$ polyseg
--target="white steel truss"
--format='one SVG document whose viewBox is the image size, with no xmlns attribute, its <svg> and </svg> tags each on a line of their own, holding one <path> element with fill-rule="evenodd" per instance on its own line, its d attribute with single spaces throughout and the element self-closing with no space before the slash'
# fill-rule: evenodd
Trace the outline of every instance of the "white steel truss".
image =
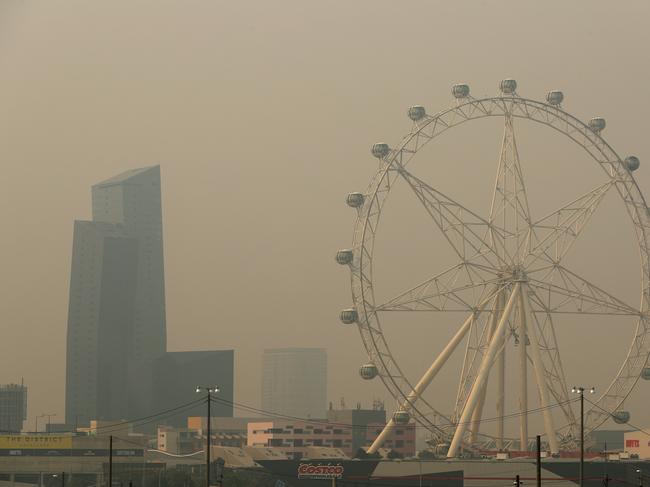
<svg viewBox="0 0 650 487">
<path fill-rule="evenodd" d="M 408 412 L 418 423 L 428 428 L 437 442 L 450 444 L 448 457 L 456 457 L 462 448 L 474 448 L 483 440 L 501 449 L 516 442 L 503 434 L 506 346 L 512 340 L 518 349 L 519 388 L 519 449 L 528 449 L 527 413 L 528 409 L 527 382 L 530 376 L 535 383 L 543 416 L 547 442 L 551 451 L 575 447 L 576 419 L 570 400 L 554 326 L 557 318 L 570 314 L 626 316 L 636 320 L 637 328 L 627 356 L 614 380 L 587 414 L 586 429 L 594 429 L 623 404 L 646 365 L 650 351 L 650 323 L 647 316 L 650 299 L 650 260 L 649 255 L 650 213 L 629 169 L 598 133 L 557 106 L 523 98 L 513 94 L 481 99 L 465 98 L 448 110 L 416 120 L 413 130 L 397 149 L 392 149 L 384 157 L 358 211 L 351 265 L 353 302 L 358 315 L 357 324 L 370 359 L 378 368 L 380 377 L 397 402 L 399 411 Z M 383 206 L 395 183 L 406 183 L 458 258 L 458 263 L 380 304 L 375 300 L 372 265 L 375 238 Z M 504 131 L 489 216 L 485 219 L 452 197 L 427 184 L 415 175 L 409 166 L 420 149 L 446 131 L 471 120 L 488 117 L 503 117 Z M 516 119 L 526 119 L 550 127 L 580 145 L 602 169 L 607 181 L 537 221 L 531 217 L 514 129 Z M 635 229 L 641 256 L 642 274 L 640 306 L 635 307 L 570 270 L 563 261 L 608 193 L 614 189 L 622 199 Z M 422 378 L 412 383 L 402 372 L 385 339 L 380 319 L 389 312 L 464 312 L 470 315 Z M 422 394 L 463 340 L 467 341 L 454 409 L 451 415 L 441 414 Z M 496 376 L 497 390 L 496 409 L 499 419 L 494 439 L 479 433 L 490 373 Z M 370 449 L 375 451 L 394 426 L 393 419 Z M 440 420 L 436 424 L 430 419 L 432 414 Z M 559 424 L 553 414 L 563 417 Z"/>
</svg>

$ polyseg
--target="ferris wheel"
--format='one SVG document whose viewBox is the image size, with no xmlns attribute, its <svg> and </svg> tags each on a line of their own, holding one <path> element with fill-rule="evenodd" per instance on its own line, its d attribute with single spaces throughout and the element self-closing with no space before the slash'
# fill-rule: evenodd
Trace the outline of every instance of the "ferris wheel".
<svg viewBox="0 0 650 487">
<path fill-rule="evenodd" d="M 650 212 L 632 174 L 640 165 L 636 156 L 620 157 L 601 136 L 606 124 L 604 118 L 593 118 L 586 124 L 562 109 L 563 92 L 549 91 L 544 102 L 520 97 L 515 79 L 502 80 L 498 96 L 473 98 L 467 84 L 453 85 L 453 107 L 429 116 L 421 105 L 407 110 L 414 127 L 395 148 L 381 142 L 372 146 L 371 154 L 379 160 L 379 168 L 364 193 L 349 193 L 346 204 L 358 211 L 352 248 L 338 251 L 335 261 L 350 268 L 353 307 L 341 311 L 341 322 L 357 326 L 370 361 L 359 369 L 363 379 L 379 378 L 395 400 L 398 408 L 368 452 L 375 452 L 397 424 L 407 423 L 412 419 L 429 430 L 438 442 L 448 445 L 448 458 L 489 439 L 497 449 L 508 448 L 504 431 L 505 357 L 513 343 L 519 345 L 514 353 L 518 370 L 519 450 L 528 450 L 528 380 L 532 381 L 538 398 L 548 449 L 554 453 L 575 448 L 579 421 L 566 379 L 555 328 L 557 321 L 576 315 L 604 315 L 622 317 L 632 321 L 636 329 L 625 359 L 608 386 L 590 401 L 584 417 L 585 431 L 593 430 L 610 418 L 621 425 L 631 419 L 623 404 L 639 379 L 650 379 L 648 360 L 650 349 Z M 376 301 L 373 262 L 378 228 L 385 202 L 399 183 L 412 193 L 453 252 L 456 263 L 385 301 Z M 437 140 L 440 135 L 468 122 L 490 117 L 502 119 L 504 128 L 491 204 L 485 216 L 468 208 L 458 196 L 446 194 L 417 176 L 413 164 L 422 148 Z M 515 135 L 515 122 L 524 119 L 553 129 L 583 149 L 600 168 L 601 182 L 588 192 L 558 205 L 556 210 L 539 218 L 530 211 Z M 565 258 L 608 193 L 619 194 L 637 238 L 641 264 L 640 304 L 633 305 L 571 269 Z M 452 313 L 457 318 L 457 331 L 421 377 L 407 377 L 392 352 L 384 330 L 390 312 Z M 423 394 L 462 343 L 465 349 L 452 413 L 442 414 L 438 405 Z M 487 437 L 480 429 L 490 375 L 496 384 L 496 434 Z"/>
</svg>

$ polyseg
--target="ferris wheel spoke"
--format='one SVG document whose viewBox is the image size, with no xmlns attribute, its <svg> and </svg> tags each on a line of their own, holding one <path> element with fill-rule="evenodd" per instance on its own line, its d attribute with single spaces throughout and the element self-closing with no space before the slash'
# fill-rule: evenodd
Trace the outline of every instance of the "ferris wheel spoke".
<svg viewBox="0 0 650 487">
<path fill-rule="evenodd" d="M 534 313 L 567 313 L 640 316 L 641 311 L 629 305 L 623 301 L 560 265 L 556 265 L 544 277 L 543 281 L 529 276 L 529 285 L 535 292 L 530 298 Z"/>
<path fill-rule="evenodd" d="M 533 241 L 530 252 L 526 259 L 525 264 L 529 266 L 533 265 L 538 259 L 546 257 L 550 262 L 559 263 L 570 249 L 581 233 L 607 193 L 615 184 L 614 179 L 595 188 L 582 196 L 532 224 L 531 231 Z"/>
<path fill-rule="evenodd" d="M 536 334 L 541 361 L 547 388 L 556 404 L 558 404 L 570 428 L 575 428 L 576 420 L 573 410 L 570 403 L 569 390 L 567 384 L 551 313 L 532 313 L 528 312 L 534 326 L 531 332 Z M 535 290 L 526 285 L 528 305 L 530 310 L 532 307 L 532 296 L 539 300 Z"/>
<path fill-rule="evenodd" d="M 393 161 L 393 167 L 407 183 L 413 191 L 462 262 L 477 262 L 488 267 L 495 269 L 505 264 L 505 261 L 493 247 L 493 242 L 501 242 L 505 237 L 502 230 L 498 228 L 450 197 L 435 189 L 409 172 L 398 161 Z"/>
<path fill-rule="evenodd" d="M 375 311 L 432 311 L 436 312 L 447 311 L 473 311 L 477 309 L 478 304 L 495 293 L 495 287 L 501 279 L 496 273 L 491 273 L 483 268 L 474 266 L 468 263 L 460 263 L 446 270 L 399 295 L 383 304 L 375 307 Z"/>
<path fill-rule="evenodd" d="M 504 289 L 500 289 L 496 294 L 488 318 L 482 322 L 477 318 L 474 322 L 468 337 L 453 414 L 451 419 L 457 423 L 477 374 L 479 365 L 482 361 L 483 356 L 492 339 L 497 322 L 505 304 L 504 301 Z M 480 424 L 480 419 L 481 411 L 477 411 L 473 420 L 472 431 L 474 435 L 478 435 L 478 428 Z M 478 409 L 482 409 L 483 404 L 485 399 L 485 395 L 483 391 Z"/>
<path fill-rule="evenodd" d="M 521 262 L 522 258 L 527 252 L 529 244 L 528 233 L 531 223 L 529 207 L 516 141 L 513 123 L 513 118 L 509 111 L 508 107 L 505 107 L 505 121 L 504 132 L 493 193 L 489 219 L 491 229 L 498 227 L 502 229 L 501 234 L 492 235 L 493 240 L 497 243 L 500 254 L 505 260 Z"/>
</svg>

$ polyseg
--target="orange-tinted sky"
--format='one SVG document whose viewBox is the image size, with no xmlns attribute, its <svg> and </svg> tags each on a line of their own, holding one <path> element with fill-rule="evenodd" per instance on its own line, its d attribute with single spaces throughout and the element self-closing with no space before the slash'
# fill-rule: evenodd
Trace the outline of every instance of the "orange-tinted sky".
<svg viewBox="0 0 650 487">
<path fill-rule="evenodd" d="M 500 78 L 517 77 L 521 95 L 541 99 L 550 88 L 565 91 L 565 108 L 585 120 L 595 115 L 607 117 L 606 137 L 621 154 L 636 153 L 642 161 L 636 176 L 642 190 L 650 190 L 650 141 L 646 133 L 650 109 L 648 55 L 650 5 L 644 0 L 621 2 L 581 0 L 571 2 L 469 1 L 245 2 L 165 0 L 49 0 L 45 2 L 4 1 L 0 7 L 0 203 L 2 274 L 0 281 L 0 384 L 25 378 L 29 391 L 29 426 L 38 413 L 63 413 L 65 338 L 73 220 L 90 217 L 90 185 L 126 169 L 160 163 L 162 175 L 169 346 L 173 350 L 232 348 L 236 350 L 236 400 L 259 405 L 260 350 L 275 346 L 324 346 L 329 352 L 329 397 L 333 402 L 344 396 L 349 404 L 386 396 L 379 382 L 361 382 L 356 369 L 366 359 L 356 330 L 338 323 L 338 311 L 350 303 L 349 274 L 332 260 L 336 249 L 350 245 L 355 213 L 343 203 L 346 192 L 364 189 L 378 165 L 368 152 L 371 144 L 381 139 L 395 145 L 411 128 L 405 109 L 420 103 L 431 113 L 451 105 L 450 85 L 467 81 L 475 95 L 496 93 Z M 483 213 L 487 213 L 500 139 L 499 126 L 482 124 L 444 139 L 422 174 Z M 591 187 L 598 174 L 574 147 L 544 131 L 522 128 L 520 150 L 534 208 L 550 210 Z M 377 258 L 387 263 L 377 272 L 397 290 L 442 266 L 443 251 L 421 209 L 402 193 L 389 208 Z M 605 287 L 637 304 L 639 271 L 632 234 L 613 201 L 573 257 Z M 569 380 L 603 388 L 625 353 L 632 331 L 606 320 L 569 324 L 559 333 Z M 413 376 L 423 371 L 455 327 L 448 317 L 438 328 L 435 322 L 398 323 L 387 334 Z M 642 383 L 628 404 L 634 424 L 650 425 L 647 403 L 650 383 Z M 452 373 L 441 377 L 434 396 L 455 395 Z"/>
</svg>

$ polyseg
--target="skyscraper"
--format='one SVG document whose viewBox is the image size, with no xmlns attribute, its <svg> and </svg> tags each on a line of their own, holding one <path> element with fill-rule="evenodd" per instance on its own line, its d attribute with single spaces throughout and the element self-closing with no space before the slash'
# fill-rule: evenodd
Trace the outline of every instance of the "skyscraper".
<svg viewBox="0 0 650 487">
<path fill-rule="evenodd" d="M 27 388 L 22 384 L 9 384 L 5 385 L 0 385 L 0 433 L 20 433 L 23 427 L 23 423 L 26 419 L 27 405 Z"/>
<path fill-rule="evenodd" d="M 213 394 L 214 399 L 212 404 L 211 415 L 218 417 L 233 417 L 233 395 L 234 350 L 220 350 L 218 351 L 202 351 L 168 352 L 156 361 L 153 379 L 154 399 L 156 411 L 169 410 L 196 400 L 205 397 L 204 393 L 197 394 L 195 390 L 196 386 L 219 386 L 219 392 Z M 175 415 L 166 416 L 164 423 L 178 427 L 187 426 L 187 416 L 206 416 L 206 406 L 203 402 L 188 409 L 184 409 Z"/>
<path fill-rule="evenodd" d="M 264 350 L 262 361 L 262 409 L 268 414 L 280 414 L 300 418 L 325 418 L 326 414 L 327 388 L 327 361 L 326 350 L 319 348 L 283 348 Z"/>
<path fill-rule="evenodd" d="M 166 352 L 166 329 L 160 176 L 159 165 L 129 171 L 99 183 L 92 187 L 92 221 L 75 221 L 74 228 L 67 338 L 66 387 L 66 423 L 71 424 L 87 423 L 92 419 L 111 420 L 135 417 L 151 409 L 153 363 Z"/>
</svg>

